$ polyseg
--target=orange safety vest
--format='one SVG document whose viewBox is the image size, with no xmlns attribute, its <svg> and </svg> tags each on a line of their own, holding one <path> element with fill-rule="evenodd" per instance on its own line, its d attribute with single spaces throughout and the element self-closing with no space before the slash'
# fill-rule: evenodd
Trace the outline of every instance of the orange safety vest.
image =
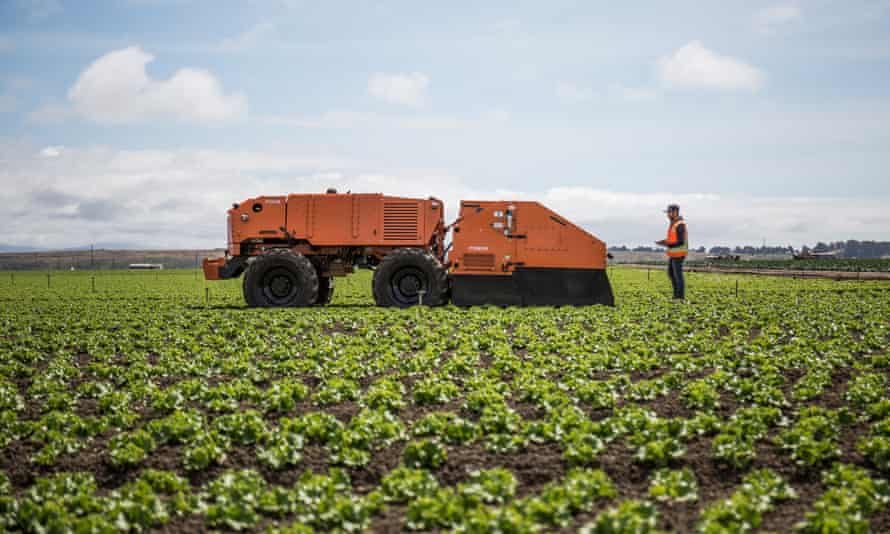
<svg viewBox="0 0 890 534">
<path fill-rule="evenodd" d="M 688 230 L 688 225 L 686 228 L 686 233 L 684 242 L 674 247 L 667 247 L 667 257 L 678 258 L 686 257 L 688 252 L 688 243 L 689 239 Z M 672 243 L 677 242 L 677 227 L 682 224 L 686 224 L 684 220 L 679 218 L 670 224 L 667 235 L 667 242 Z"/>
</svg>

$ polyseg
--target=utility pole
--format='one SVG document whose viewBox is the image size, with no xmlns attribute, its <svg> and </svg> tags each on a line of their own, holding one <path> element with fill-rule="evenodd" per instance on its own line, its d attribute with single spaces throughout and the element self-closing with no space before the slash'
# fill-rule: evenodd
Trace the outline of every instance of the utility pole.
<svg viewBox="0 0 890 534">
<path fill-rule="evenodd" d="M 94 270 L 95 266 L 94 261 L 94 246 L 95 245 L 91 244 L 90 253 L 90 266 L 91 270 Z"/>
</svg>

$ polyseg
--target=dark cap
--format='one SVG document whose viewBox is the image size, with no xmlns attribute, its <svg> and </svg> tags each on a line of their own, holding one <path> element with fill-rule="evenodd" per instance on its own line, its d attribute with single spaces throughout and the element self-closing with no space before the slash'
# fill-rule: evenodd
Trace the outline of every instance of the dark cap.
<svg viewBox="0 0 890 534">
<path fill-rule="evenodd" d="M 666 209 L 665 212 L 666 213 L 673 211 L 679 211 L 680 208 L 678 204 L 669 204 Z"/>
</svg>

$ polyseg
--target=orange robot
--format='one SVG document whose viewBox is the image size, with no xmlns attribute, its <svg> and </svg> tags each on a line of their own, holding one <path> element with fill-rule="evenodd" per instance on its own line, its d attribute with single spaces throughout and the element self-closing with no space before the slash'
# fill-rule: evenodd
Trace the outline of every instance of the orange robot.
<svg viewBox="0 0 890 534">
<path fill-rule="evenodd" d="M 537 202 L 515 201 L 462 201 L 459 216 L 453 227 L 453 247 L 449 254 L 452 300 L 457 305 L 556 305 L 615 304 L 606 272 L 607 251 L 605 243 Z"/>
<path fill-rule="evenodd" d="M 225 257 L 203 260 L 206 280 L 232 279 L 244 273 L 243 292 L 248 306 L 303 306 L 328 304 L 333 296 L 334 277 L 350 274 L 356 266 L 374 268 L 373 293 L 377 305 L 403 307 L 420 304 L 434 306 L 452 302 L 457 305 L 558 305 L 615 304 L 606 272 L 606 248 L 603 242 L 536 202 L 462 201 L 458 220 L 449 227 L 444 224 L 444 204 L 436 198 L 420 199 L 386 196 L 379 194 L 338 194 L 331 189 L 325 194 L 297 194 L 251 198 L 228 209 L 228 245 Z M 448 230 L 452 231 L 450 250 L 445 249 Z"/>
</svg>

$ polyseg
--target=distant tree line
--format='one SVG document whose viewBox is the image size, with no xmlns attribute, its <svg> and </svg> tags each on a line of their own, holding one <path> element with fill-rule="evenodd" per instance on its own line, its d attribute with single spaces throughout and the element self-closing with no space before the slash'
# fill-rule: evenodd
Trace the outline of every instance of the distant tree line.
<svg viewBox="0 0 890 534">
<path fill-rule="evenodd" d="M 849 240 L 845 242 L 823 243 L 818 243 L 813 249 L 817 252 L 822 251 L 841 250 L 841 257 L 850 258 L 881 258 L 886 256 L 890 256 L 890 242 L 886 241 L 865 241 Z"/>
<path fill-rule="evenodd" d="M 805 245 L 800 249 L 804 252 L 838 252 L 838 257 L 849 258 L 875 259 L 885 257 L 890 257 L 890 241 L 869 241 L 847 240 L 848 241 L 824 242 L 818 242 L 812 247 Z M 714 246 L 706 250 L 704 246 L 693 250 L 697 252 L 719 255 L 737 254 L 742 255 L 775 255 L 792 254 L 795 250 L 790 246 L 755 246 L 747 245 L 734 247 L 724 246 Z M 664 250 L 657 247 L 647 246 L 630 247 L 623 245 L 609 247 L 609 251 L 626 252 L 657 252 Z"/>
<path fill-rule="evenodd" d="M 221 252 L 210 250 L 154 251 L 108 250 L 87 251 L 40 252 L 32 253 L 0 253 L 0 270 L 112 270 L 127 269 L 130 264 L 137 263 L 162 264 L 165 269 L 199 268 L 201 259 L 207 256 L 218 256 Z"/>
<path fill-rule="evenodd" d="M 749 246 L 737 246 L 732 248 L 725 246 L 717 246 L 711 247 L 708 251 L 709 254 L 717 255 L 732 254 L 759 255 L 771 255 L 792 254 L 792 247 L 770 247 L 762 246 L 756 247 L 748 245 Z"/>
<path fill-rule="evenodd" d="M 647 246 L 639 246 L 631 248 L 624 245 L 618 245 L 620 246 L 609 247 L 609 251 L 616 252 L 647 252 L 651 253 L 656 252 L 663 252 L 663 248 Z M 707 250 L 703 246 L 692 250 L 696 252 L 704 253 Z"/>
</svg>

